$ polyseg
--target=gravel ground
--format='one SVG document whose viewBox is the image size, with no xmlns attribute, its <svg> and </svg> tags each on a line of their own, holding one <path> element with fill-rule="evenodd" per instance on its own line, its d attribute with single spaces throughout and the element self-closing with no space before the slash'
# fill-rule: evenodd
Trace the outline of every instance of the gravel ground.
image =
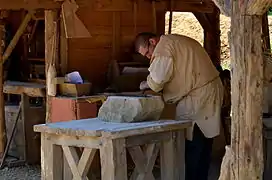
<svg viewBox="0 0 272 180">
<path fill-rule="evenodd" d="M 41 179 L 40 172 L 40 166 L 20 166 L 22 167 L 5 168 L 1 170 L 0 171 L 0 180 L 39 180 Z"/>
<path fill-rule="evenodd" d="M 21 166 L 23 167 L 5 168 L 2 170 L 0 170 L 0 180 L 39 180 L 41 179 L 40 172 L 40 166 Z M 217 161 L 213 161 L 211 165 L 211 167 L 209 175 L 209 180 L 217 180 L 219 176 L 220 168 L 220 162 Z M 156 172 L 153 174 L 157 175 L 157 176 L 156 180 L 160 180 L 160 178 L 158 177 L 159 172 Z"/>
</svg>

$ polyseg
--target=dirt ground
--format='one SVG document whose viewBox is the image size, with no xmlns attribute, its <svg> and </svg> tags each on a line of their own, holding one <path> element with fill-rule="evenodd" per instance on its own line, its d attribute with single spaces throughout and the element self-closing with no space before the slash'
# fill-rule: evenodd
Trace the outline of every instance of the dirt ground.
<svg viewBox="0 0 272 180">
<path fill-rule="evenodd" d="M 20 166 L 22 167 L 5 168 L 1 170 L 0 171 L 0 180 L 39 180 L 41 179 L 40 172 L 40 166 Z"/>
</svg>

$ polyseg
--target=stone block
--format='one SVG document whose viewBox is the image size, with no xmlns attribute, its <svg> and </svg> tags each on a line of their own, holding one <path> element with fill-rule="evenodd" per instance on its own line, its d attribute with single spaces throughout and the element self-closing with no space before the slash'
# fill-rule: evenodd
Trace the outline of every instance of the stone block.
<svg viewBox="0 0 272 180">
<path fill-rule="evenodd" d="M 159 119 L 164 108 L 164 103 L 161 97 L 159 96 L 145 96 L 141 97 L 125 96 L 109 96 L 105 102 L 103 104 L 99 110 L 98 114 L 98 118 L 99 118 L 104 121 L 111 122 L 119 122 L 117 123 L 126 122 L 139 122 L 144 121 L 157 120 Z"/>
</svg>

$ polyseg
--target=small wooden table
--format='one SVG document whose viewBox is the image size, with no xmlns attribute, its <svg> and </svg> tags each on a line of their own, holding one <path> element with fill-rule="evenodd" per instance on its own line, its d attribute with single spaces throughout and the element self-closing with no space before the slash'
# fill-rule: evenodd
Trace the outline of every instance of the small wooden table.
<svg viewBox="0 0 272 180">
<path fill-rule="evenodd" d="M 39 152 L 40 150 L 39 139 L 35 138 L 36 134 L 34 133 L 32 128 L 33 124 L 42 123 L 44 123 L 41 118 L 34 118 L 37 116 L 36 112 L 33 118 L 33 113 L 30 108 L 29 99 L 31 97 L 36 97 L 45 98 L 46 96 L 46 85 L 44 84 L 30 82 L 8 81 L 4 81 L 3 93 L 8 94 L 20 95 L 21 97 L 21 110 L 21 117 L 22 125 L 20 128 L 22 132 L 23 138 L 24 141 L 22 142 L 25 147 L 22 153 L 22 156 L 18 162 L 20 165 L 22 162 L 33 163 L 38 163 L 40 160 L 40 156 Z M 41 115 L 45 115 L 45 111 L 43 114 L 43 111 L 39 111 Z M 42 108 L 46 109 L 45 108 L 44 105 Z M 18 125 L 17 128 L 19 128 Z M 39 122 L 36 121 L 38 120 Z"/>
<path fill-rule="evenodd" d="M 101 172 L 102 180 L 127 180 L 127 162 L 126 151 L 129 152 L 134 162 L 135 166 L 131 179 L 155 180 L 152 172 L 155 161 L 160 150 L 161 180 L 184 180 L 185 169 L 184 160 L 184 134 L 187 127 L 191 126 L 191 122 L 185 121 L 164 120 L 134 123 L 113 123 L 101 121 L 97 118 L 90 119 L 55 123 L 39 125 L 34 125 L 34 131 L 41 132 L 42 146 L 41 150 L 42 176 L 42 180 L 59 180 L 63 179 L 63 174 L 62 170 L 63 166 L 63 152 L 68 162 L 70 168 L 74 179 L 80 180 L 85 179 L 96 151 L 100 150 L 101 168 Z M 78 158 L 75 147 L 80 147 L 84 148 L 82 155 Z M 145 144 L 145 149 L 140 147 Z"/>
</svg>

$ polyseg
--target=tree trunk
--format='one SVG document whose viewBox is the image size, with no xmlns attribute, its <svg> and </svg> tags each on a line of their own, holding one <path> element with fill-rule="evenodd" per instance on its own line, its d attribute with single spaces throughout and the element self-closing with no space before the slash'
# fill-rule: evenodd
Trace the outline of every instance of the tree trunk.
<svg viewBox="0 0 272 180">
<path fill-rule="evenodd" d="M 46 73 L 46 85 L 47 89 L 46 112 L 46 122 L 50 122 L 51 120 L 51 97 L 56 95 L 56 84 L 54 83 L 54 79 L 56 76 L 56 65 L 58 54 L 58 49 L 57 47 L 59 38 L 57 37 L 59 36 L 58 29 L 59 31 L 57 19 L 58 14 L 56 10 L 45 10 L 45 53 Z"/>
<path fill-rule="evenodd" d="M 262 16 L 255 16 L 241 15 L 239 4 L 239 1 L 233 1 L 232 17 L 231 24 L 231 44 L 232 76 L 232 82 L 231 86 L 232 94 L 232 118 L 231 137 L 231 149 L 233 153 L 233 156 L 230 167 L 233 172 L 231 175 L 231 180 L 257 180 L 262 179 L 263 167 L 263 153 L 262 124 L 262 112 L 263 90 L 263 68 L 262 35 Z"/>
</svg>

